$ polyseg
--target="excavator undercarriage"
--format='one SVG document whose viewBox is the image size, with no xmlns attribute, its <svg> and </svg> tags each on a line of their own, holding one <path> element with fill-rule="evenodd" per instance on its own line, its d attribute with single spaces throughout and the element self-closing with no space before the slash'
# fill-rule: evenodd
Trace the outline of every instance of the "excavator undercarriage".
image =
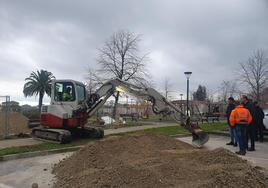
<svg viewBox="0 0 268 188">
<path fill-rule="evenodd" d="M 37 128 L 33 128 L 32 132 L 32 136 L 37 139 L 43 140 L 55 143 L 64 144 L 70 143 L 71 142 L 73 137 L 84 138 L 91 138 L 96 139 L 103 138 L 104 136 L 104 130 L 101 128 L 96 128 L 90 127 L 71 129 L 73 130 L 57 129 L 52 129 L 40 127 L 35 127 Z"/>
</svg>

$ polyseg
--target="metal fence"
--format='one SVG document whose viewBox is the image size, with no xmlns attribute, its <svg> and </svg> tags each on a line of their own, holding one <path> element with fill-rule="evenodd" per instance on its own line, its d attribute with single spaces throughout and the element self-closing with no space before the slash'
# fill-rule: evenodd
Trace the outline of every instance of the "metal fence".
<svg viewBox="0 0 268 188">
<path fill-rule="evenodd" d="M 0 96 L 0 128 L 0 137 L 3 138 L 8 138 L 9 134 L 10 122 L 10 96 Z"/>
</svg>

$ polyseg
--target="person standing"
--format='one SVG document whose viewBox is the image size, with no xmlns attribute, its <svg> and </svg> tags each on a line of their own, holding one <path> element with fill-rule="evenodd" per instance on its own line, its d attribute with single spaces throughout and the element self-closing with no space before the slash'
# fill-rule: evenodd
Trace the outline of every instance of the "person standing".
<svg viewBox="0 0 268 188">
<path fill-rule="evenodd" d="M 226 110 L 227 122 L 229 130 L 231 141 L 225 145 L 233 145 L 235 148 L 237 145 L 237 138 L 235 128 L 230 125 L 230 121 L 229 120 L 232 110 L 236 109 L 235 108 L 235 101 L 233 97 L 229 97 L 228 100 L 228 105 Z"/>
<path fill-rule="evenodd" d="M 255 126 L 256 124 L 255 136 L 256 140 L 260 140 L 258 141 L 263 142 L 263 132 L 264 124 L 263 126 L 264 113 L 262 109 L 259 105 L 257 101 L 254 102 L 255 108 Z"/>
<path fill-rule="evenodd" d="M 248 109 L 246 109 L 243 105 L 239 104 L 238 104 L 234 110 L 232 110 L 229 121 L 230 121 L 230 125 L 233 127 L 235 127 L 237 135 L 239 147 L 239 151 L 235 152 L 239 155 L 245 155 L 246 153 L 247 142 L 246 137 L 246 133 L 247 127 L 252 121 L 252 117 Z"/>
<path fill-rule="evenodd" d="M 246 139 L 247 137 L 247 150 L 250 151 L 255 151 L 255 118 L 256 120 L 255 115 L 255 108 L 253 103 L 249 100 L 247 96 L 243 95 L 242 98 L 242 102 L 244 106 L 244 107 L 248 109 L 253 119 L 251 123 L 247 126 Z M 250 138 L 250 147 L 248 147 L 248 142 Z"/>
</svg>

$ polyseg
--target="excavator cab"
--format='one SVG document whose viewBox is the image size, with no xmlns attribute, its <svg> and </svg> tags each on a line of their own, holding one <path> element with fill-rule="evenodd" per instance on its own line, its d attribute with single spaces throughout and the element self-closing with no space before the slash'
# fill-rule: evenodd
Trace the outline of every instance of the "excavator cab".
<svg viewBox="0 0 268 188">
<path fill-rule="evenodd" d="M 88 115 L 86 111 L 82 111 L 76 112 L 81 108 L 81 104 L 87 100 L 86 90 L 84 84 L 76 81 L 70 80 L 52 80 L 51 97 L 51 101 L 50 105 L 42 106 L 41 117 L 41 125 L 44 127 L 52 128 L 73 129 L 79 127 L 83 127 L 87 121 Z"/>
<path fill-rule="evenodd" d="M 64 102 L 70 103 L 70 102 L 76 105 L 80 104 L 85 101 L 87 100 L 86 90 L 84 85 L 83 83 L 71 80 L 54 80 L 52 83 L 51 102 L 51 104 L 66 103 Z"/>
</svg>

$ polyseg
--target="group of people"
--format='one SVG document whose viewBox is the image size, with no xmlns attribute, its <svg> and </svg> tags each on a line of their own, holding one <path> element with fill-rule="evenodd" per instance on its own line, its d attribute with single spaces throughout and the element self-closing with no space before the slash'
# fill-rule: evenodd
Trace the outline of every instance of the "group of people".
<svg viewBox="0 0 268 188">
<path fill-rule="evenodd" d="M 233 97 L 228 97 L 228 104 L 226 112 L 229 129 L 230 133 L 231 141 L 226 145 L 233 145 L 234 147 L 239 146 L 239 151 L 235 152 L 239 155 L 245 155 L 247 151 L 255 151 L 255 141 L 263 142 L 263 127 L 264 127 L 263 123 L 264 113 L 262 109 L 257 102 L 253 102 L 249 100 L 247 96 L 242 96 L 241 101 L 235 101 Z M 250 139 L 250 147 L 248 145 Z"/>
</svg>

